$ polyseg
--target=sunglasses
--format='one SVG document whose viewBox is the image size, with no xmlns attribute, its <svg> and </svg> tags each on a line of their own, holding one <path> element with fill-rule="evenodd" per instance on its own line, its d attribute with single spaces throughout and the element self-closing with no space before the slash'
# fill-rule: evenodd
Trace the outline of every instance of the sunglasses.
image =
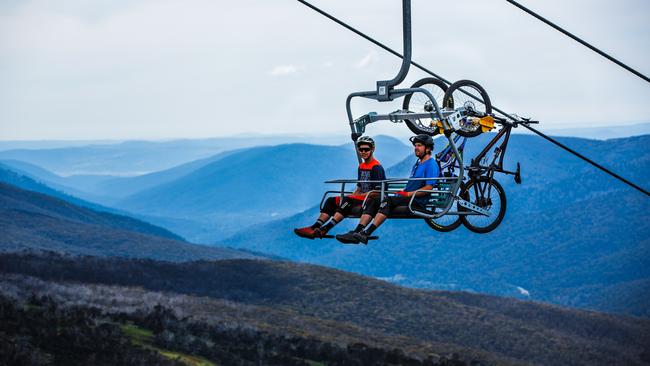
<svg viewBox="0 0 650 366">
<path fill-rule="evenodd" d="M 369 148 L 358 148 L 358 151 L 361 152 L 369 152 L 373 149 Z"/>
</svg>

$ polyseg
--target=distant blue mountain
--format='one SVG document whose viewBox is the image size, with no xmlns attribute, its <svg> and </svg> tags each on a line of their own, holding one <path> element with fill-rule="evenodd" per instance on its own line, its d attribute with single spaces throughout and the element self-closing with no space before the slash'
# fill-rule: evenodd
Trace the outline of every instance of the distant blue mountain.
<svg viewBox="0 0 650 366">
<path fill-rule="evenodd" d="M 72 205 L 82 207 L 87 209 L 86 215 L 91 216 L 90 212 L 96 217 L 102 217 L 121 228 L 128 229 L 137 232 L 178 240 L 184 240 L 183 238 L 165 229 L 124 215 L 124 213 L 117 210 L 86 201 L 54 189 L 42 183 L 36 181 L 20 173 L 8 169 L 0 163 L 0 183 L 5 183 L 7 192 L 12 192 L 11 187 L 19 188 L 25 190 L 40 193 L 63 201 L 71 205 L 61 205 L 62 208 L 70 209 Z M 29 197 L 27 194 L 23 194 L 23 198 Z"/>
<path fill-rule="evenodd" d="M 215 241 L 244 227 L 300 212 L 313 205 L 327 188 L 323 181 L 328 177 L 332 179 L 341 178 L 356 179 L 356 156 L 351 143 L 341 146 L 328 146 L 293 144 L 245 149 L 207 163 L 201 161 L 200 167 L 181 177 L 139 192 L 115 203 L 116 207 L 144 215 L 147 219 L 170 228 L 191 240 L 199 242 Z M 411 149 L 398 140 L 387 137 L 377 137 L 378 150 L 377 154 L 378 160 L 400 161 Z M 193 221 L 194 225 L 187 225 L 186 221 Z"/>
<path fill-rule="evenodd" d="M 92 186 L 86 189 L 89 193 L 112 197 L 111 203 L 141 191 L 176 180 L 206 165 L 219 160 L 237 152 L 237 150 L 220 153 L 210 157 L 193 161 L 160 171 L 132 177 L 113 177 L 97 182 Z"/>
<path fill-rule="evenodd" d="M 113 143 L 109 141 L 93 142 L 79 146 L 78 142 L 60 143 L 48 141 L 24 142 L 0 141 L 0 160 L 16 160 L 37 165 L 62 176 L 79 175 L 101 175 L 132 176 L 145 174 L 167 169 L 199 159 L 204 159 L 223 152 L 244 148 L 275 145 L 300 142 L 305 143 L 339 144 L 346 139 L 341 136 L 317 136 L 283 135 L 271 136 L 252 134 L 238 136 L 200 139 L 185 139 L 161 141 L 128 141 Z"/>
<path fill-rule="evenodd" d="M 98 203 L 106 203 L 111 201 L 110 197 L 96 194 L 88 187 L 93 187 L 102 181 L 113 177 L 110 176 L 77 176 L 63 177 L 53 173 L 39 166 L 21 161 L 15 160 L 0 160 L 0 168 L 8 169 L 19 174 L 30 178 L 62 193 Z"/>
<path fill-rule="evenodd" d="M 507 152 L 506 167 L 513 169 L 517 160 L 522 164 L 523 185 L 516 185 L 510 177 L 496 176 L 506 189 L 508 204 L 506 218 L 498 229 L 487 235 L 472 234 L 463 228 L 448 234 L 436 233 L 420 220 L 391 220 L 377 232 L 381 239 L 365 247 L 344 246 L 333 240 L 311 241 L 295 237 L 291 228 L 313 223 L 318 211 L 314 207 L 292 217 L 247 229 L 228 239 L 219 241 L 231 246 L 287 256 L 292 259 L 331 266 L 387 279 L 404 285 L 427 288 L 468 290 L 547 301 L 565 305 L 584 307 L 608 311 L 650 316 L 650 199 L 538 137 L 526 135 L 514 135 Z M 644 185 L 650 180 L 650 135 L 604 141 L 565 138 L 561 141 L 630 179 Z M 410 157 L 389 170 L 393 176 L 407 176 L 414 159 Z M 469 160 L 485 143 L 490 136 L 477 137 L 467 148 L 465 157 Z M 354 223 L 347 223 L 334 231 L 343 232 Z"/>
<path fill-rule="evenodd" d="M 218 140 L 181 140 L 156 142 L 142 141 L 129 141 L 116 144 L 103 144 L 45 149 L 19 149 L 0 151 L 0 159 L 9 160 L 17 160 L 34 164 L 61 175 L 105 175 L 128 176 L 144 174 L 165 169 L 194 160 L 204 158 L 239 146 L 226 139 Z"/>
<path fill-rule="evenodd" d="M 219 160 L 232 154 L 239 154 L 242 150 L 235 149 L 222 152 L 208 157 L 190 161 L 170 168 L 149 173 L 132 176 L 120 176 L 92 174 L 78 174 L 67 176 L 60 176 L 35 164 L 24 161 L 7 159 L 0 161 L 11 168 L 57 189 L 76 196 L 104 204 L 110 205 L 129 195 L 178 179 L 212 162 Z M 102 145 L 100 150 L 97 146 L 85 147 L 74 147 L 75 151 L 83 155 L 83 159 L 95 162 L 82 164 L 97 171 L 110 171 L 112 163 L 105 160 L 120 156 L 134 155 L 132 159 L 136 164 L 157 150 L 162 160 L 166 154 L 172 153 L 177 149 L 186 147 L 177 141 L 156 143 L 150 142 L 133 142 L 114 145 Z M 375 137 L 384 166 L 390 166 L 402 159 L 409 149 L 406 145 L 399 140 L 388 136 L 379 135 Z M 206 149 L 206 140 L 188 140 L 183 142 L 189 150 Z M 41 163 L 46 163 L 48 159 L 42 159 L 42 153 L 37 151 L 22 151 L 23 158 L 33 160 L 41 159 Z M 349 142 L 340 146 L 350 151 L 350 155 L 354 157 L 353 144 Z M 236 138 L 227 145 L 237 146 L 244 143 L 240 138 Z M 57 153 L 67 154 L 69 150 L 57 149 Z M 15 155 L 18 151 L 8 151 L 1 154 Z M 265 141 L 268 145 L 275 140 Z M 148 145 L 151 151 L 145 151 Z M 163 151 L 165 145 L 169 151 Z M 62 170 L 71 170 L 63 166 Z M 86 168 L 80 167 L 80 172 Z M 105 164 L 100 168 L 103 160 Z M 224 141 L 219 141 L 222 146 Z M 122 160 L 120 164 L 126 163 Z M 138 152 L 138 148 L 143 151 Z"/>
<path fill-rule="evenodd" d="M 15 186 L 0 182 L 0 252 L 30 250 L 38 251 L 42 250 L 84 255 L 117 256 L 175 261 L 202 259 L 250 258 L 259 256 L 241 251 L 190 244 L 179 240 L 180 238 L 163 229 L 129 217 L 100 212 L 40 193 L 21 189 Z"/>
</svg>

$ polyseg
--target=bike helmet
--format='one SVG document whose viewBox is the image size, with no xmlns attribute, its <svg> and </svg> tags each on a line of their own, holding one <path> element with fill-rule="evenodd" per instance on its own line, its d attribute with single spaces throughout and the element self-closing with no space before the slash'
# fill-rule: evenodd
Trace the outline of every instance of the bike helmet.
<svg viewBox="0 0 650 366">
<path fill-rule="evenodd" d="M 356 141 L 356 145 L 357 147 L 360 145 L 367 145 L 371 146 L 371 148 L 375 149 L 375 143 L 373 139 L 371 137 L 367 136 L 362 136 Z"/>
<path fill-rule="evenodd" d="M 410 138 L 409 140 L 413 145 L 417 142 L 421 143 L 426 146 L 424 147 L 430 147 L 433 151 L 434 147 L 434 143 L 433 139 L 430 135 L 424 134 L 420 134 Z"/>
</svg>

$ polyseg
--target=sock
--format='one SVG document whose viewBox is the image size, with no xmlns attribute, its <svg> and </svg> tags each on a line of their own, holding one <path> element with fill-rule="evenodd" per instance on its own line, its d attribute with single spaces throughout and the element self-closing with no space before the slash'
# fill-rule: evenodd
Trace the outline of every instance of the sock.
<svg viewBox="0 0 650 366">
<path fill-rule="evenodd" d="M 313 229 L 319 228 L 323 225 L 324 221 L 319 219 L 310 227 Z"/>
<path fill-rule="evenodd" d="M 327 224 L 322 227 L 322 231 L 326 232 L 333 228 L 334 226 L 338 224 L 338 220 L 337 222 L 333 217 Z"/>
<path fill-rule="evenodd" d="M 377 227 L 374 223 L 372 224 L 371 224 L 362 232 L 366 235 L 370 235 L 374 232 Z"/>
<path fill-rule="evenodd" d="M 365 227 L 364 225 L 358 224 L 356 228 L 355 227 L 354 232 L 358 233 L 362 231 Z"/>
</svg>

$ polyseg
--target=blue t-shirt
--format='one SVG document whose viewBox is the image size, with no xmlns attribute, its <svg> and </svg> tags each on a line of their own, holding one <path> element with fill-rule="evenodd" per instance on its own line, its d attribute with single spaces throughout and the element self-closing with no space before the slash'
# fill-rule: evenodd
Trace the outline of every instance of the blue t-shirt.
<svg viewBox="0 0 650 366">
<path fill-rule="evenodd" d="M 419 159 L 416 162 L 412 169 L 411 173 L 410 178 L 426 178 L 439 177 L 440 171 L 438 166 L 434 158 L 431 158 L 421 163 Z M 427 185 L 436 186 L 436 180 L 418 180 L 414 181 L 409 181 L 403 190 L 408 192 L 415 191 Z"/>
</svg>

